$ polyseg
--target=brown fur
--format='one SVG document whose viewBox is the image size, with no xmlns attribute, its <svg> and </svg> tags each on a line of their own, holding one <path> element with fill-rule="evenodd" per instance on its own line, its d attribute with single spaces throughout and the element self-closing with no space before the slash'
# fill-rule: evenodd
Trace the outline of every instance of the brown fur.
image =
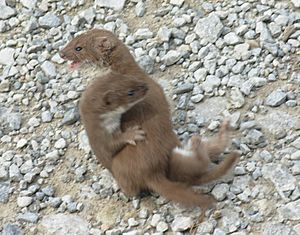
<svg viewBox="0 0 300 235">
<path fill-rule="evenodd" d="M 144 100 L 137 104 L 122 116 L 121 125 L 121 129 L 125 130 L 129 127 L 140 125 L 147 135 L 145 141 L 139 143 L 134 147 L 130 146 L 126 146 L 113 157 L 111 170 L 114 177 L 123 191 L 130 196 L 134 196 L 145 190 L 152 190 L 171 200 L 175 201 L 188 206 L 198 206 L 206 208 L 212 205 L 215 200 L 212 196 L 200 194 L 193 191 L 189 184 L 191 184 L 190 179 L 194 180 L 200 176 L 197 170 L 193 171 L 196 175 L 190 175 L 188 181 L 185 176 L 176 175 L 176 172 L 186 171 L 191 164 L 187 161 L 182 161 L 181 168 L 176 161 L 170 161 L 172 150 L 181 145 L 172 128 L 171 117 L 168 104 L 161 87 L 144 72 L 137 64 L 126 46 L 109 31 L 95 29 L 77 37 L 70 42 L 61 52 L 61 56 L 66 59 L 76 62 L 85 62 L 95 64 L 100 67 L 108 67 L 112 70 L 129 76 L 133 76 L 146 83 L 149 89 L 148 93 Z M 199 171 L 203 171 L 202 165 L 203 160 L 196 157 L 192 158 L 200 164 Z M 234 163 L 221 172 L 223 175 Z M 74 49 L 77 47 L 82 47 L 79 52 Z M 207 152 L 213 151 L 209 146 Z"/>
<path fill-rule="evenodd" d="M 180 149 L 184 150 L 183 154 L 179 151 L 173 150 L 173 154 L 170 159 L 172 167 L 170 168 L 169 177 L 174 180 L 179 181 L 186 182 L 192 185 L 197 185 L 210 182 L 217 179 L 226 174 L 229 169 L 231 168 L 240 155 L 236 152 L 230 153 L 220 164 L 213 166 L 212 161 L 216 161 L 220 155 L 225 150 L 228 140 L 228 126 L 229 124 L 226 120 L 222 125 L 219 133 L 217 138 L 213 138 L 209 140 L 204 141 L 203 142 L 199 136 L 195 136 L 191 137 L 186 146 Z"/>
<path fill-rule="evenodd" d="M 121 115 L 127 111 L 144 98 L 148 89 L 146 84 L 136 79 L 113 72 L 112 72 L 100 78 L 96 79 L 84 92 L 80 101 L 80 108 L 81 118 L 87 133 L 89 141 L 94 153 L 103 166 L 111 170 L 112 161 L 112 157 L 128 144 L 132 145 L 136 145 L 136 141 L 144 140 L 144 132 L 137 127 L 138 126 L 128 128 L 123 132 L 120 127 Z"/>
</svg>

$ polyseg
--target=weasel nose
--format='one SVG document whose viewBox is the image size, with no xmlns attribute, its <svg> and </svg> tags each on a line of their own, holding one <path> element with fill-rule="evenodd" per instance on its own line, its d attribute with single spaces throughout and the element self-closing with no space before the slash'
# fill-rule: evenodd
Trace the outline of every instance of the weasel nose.
<svg viewBox="0 0 300 235">
<path fill-rule="evenodd" d="M 62 59 L 66 59 L 65 53 L 64 53 L 62 49 L 60 52 L 59 50 L 59 54 Z"/>
</svg>

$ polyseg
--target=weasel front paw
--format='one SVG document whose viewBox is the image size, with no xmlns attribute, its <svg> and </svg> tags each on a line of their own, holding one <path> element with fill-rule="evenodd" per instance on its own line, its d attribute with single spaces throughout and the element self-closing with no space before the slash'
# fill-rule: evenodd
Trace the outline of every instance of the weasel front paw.
<svg viewBox="0 0 300 235">
<path fill-rule="evenodd" d="M 130 127 L 124 132 L 126 143 L 130 144 L 131 145 L 136 145 L 136 141 L 141 141 L 145 140 L 145 135 L 146 135 L 144 131 L 142 130 L 140 126 L 133 126 L 135 127 Z"/>
</svg>

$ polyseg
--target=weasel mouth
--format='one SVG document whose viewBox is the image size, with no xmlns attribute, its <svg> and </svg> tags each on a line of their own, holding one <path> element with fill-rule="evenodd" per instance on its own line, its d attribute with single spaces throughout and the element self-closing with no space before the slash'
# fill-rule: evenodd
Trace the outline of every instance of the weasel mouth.
<svg viewBox="0 0 300 235">
<path fill-rule="evenodd" d="M 68 67 L 71 69 L 77 69 L 79 66 L 80 68 L 81 62 L 77 61 L 71 61 L 68 63 Z"/>
</svg>

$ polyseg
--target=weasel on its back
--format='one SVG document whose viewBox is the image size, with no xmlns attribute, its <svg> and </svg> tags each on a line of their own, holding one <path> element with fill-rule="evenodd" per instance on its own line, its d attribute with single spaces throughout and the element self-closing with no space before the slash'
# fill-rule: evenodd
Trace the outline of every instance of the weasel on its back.
<svg viewBox="0 0 300 235">
<path fill-rule="evenodd" d="M 122 115 L 136 104 L 145 98 L 148 88 L 146 84 L 132 77 L 122 75 L 111 71 L 110 73 L 94 80 L 87 88 L 83 94 L 80 103 L 80 111 L 83 123 L 87 133 L 90 144 L 96 156 L 103 165 L 103 166 L 111 170 L 112 157 L 128 144 L 132 145 L 136 145 L 136 141 L 140 141 L 144 140 L 144 132 L 138 126 L 134 126 L 122 131 L 120 124 Z"/>
</svg>

